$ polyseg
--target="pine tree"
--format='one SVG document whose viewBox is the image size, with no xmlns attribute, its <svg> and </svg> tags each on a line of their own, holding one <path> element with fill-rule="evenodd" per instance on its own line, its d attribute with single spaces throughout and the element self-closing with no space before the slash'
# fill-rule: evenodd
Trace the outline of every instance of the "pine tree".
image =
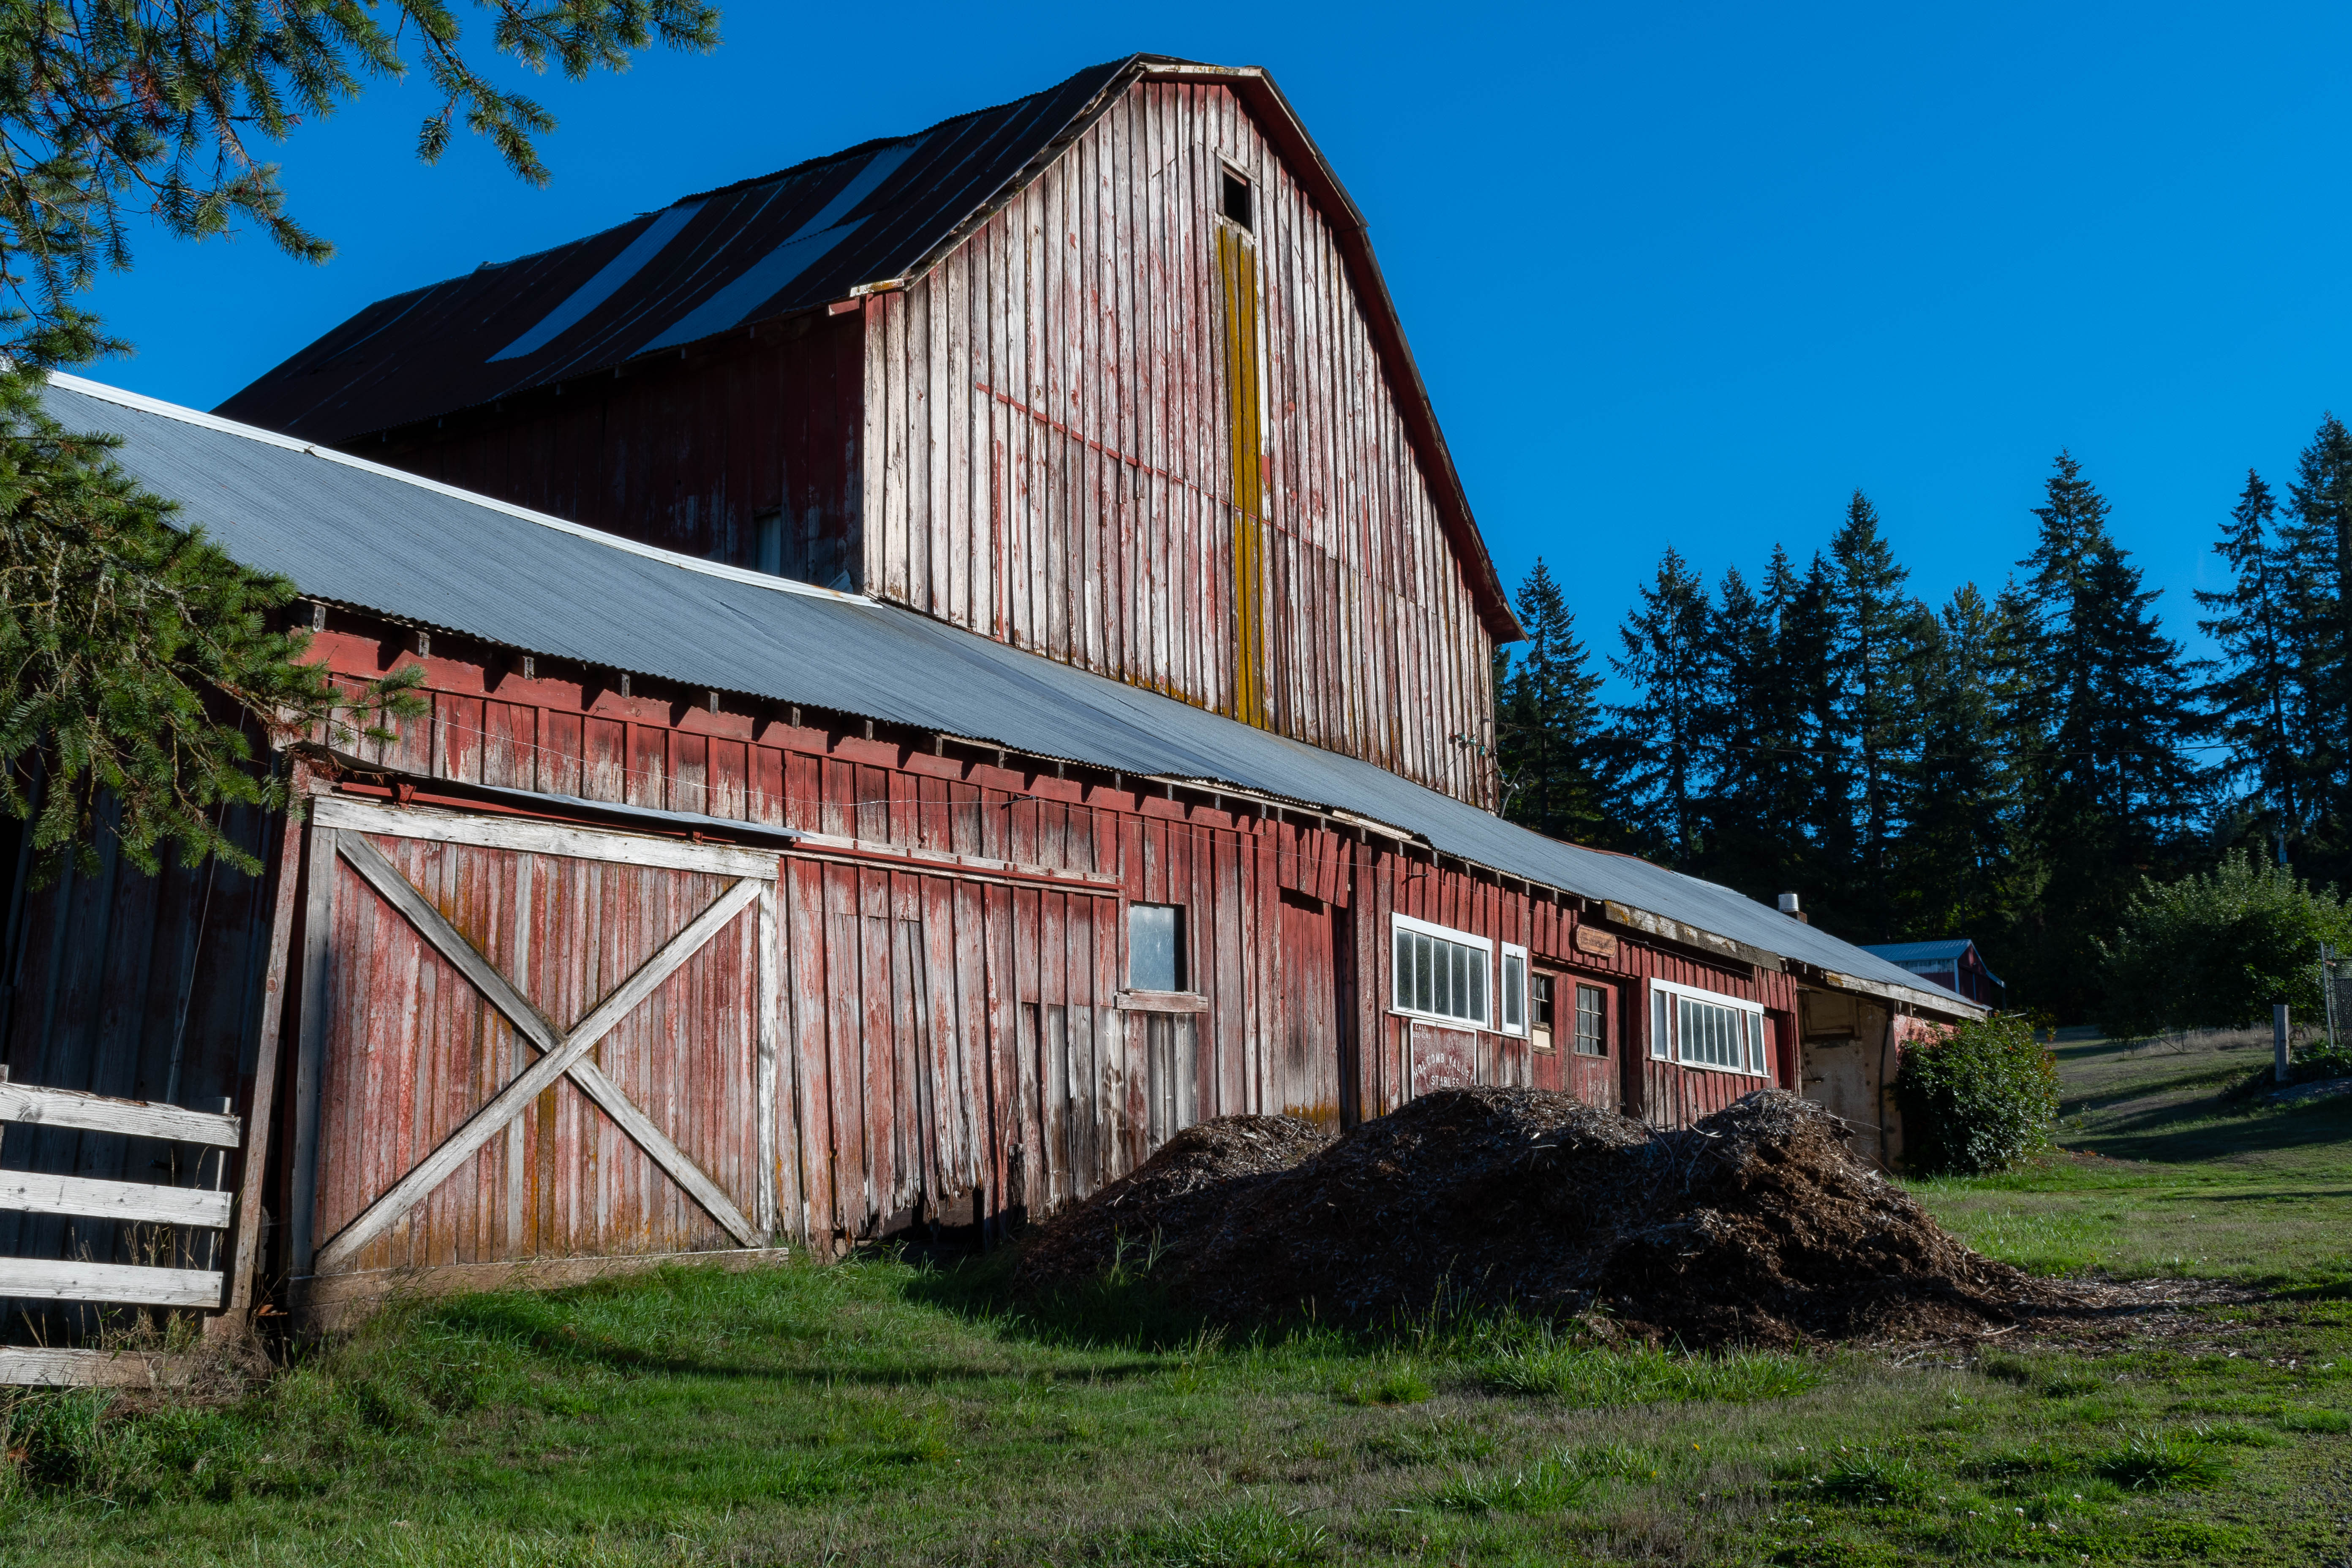
<svg viewBox="0 0 2352 1568">
<path fill-rule="evenodd" d="M 2047 482 L 2037 550 L 2021 564 L 2033 573 L 2025 591 L 2032 619 L 2021 658 L 2031 668 L 2016 710 L 2034 754 L 2028 806 L 2021 825 L 2045 876 L 2024 982 L 2032 992 L 2074 1016 L 2095 1001 L 2098 938 L 2109 931 L 2142 876 L 2174 872 L 2184 831 L 2201 805 L 2203 779 L 2186 753 L 2199 723 L 2178 645 L 2163 636 L 2152 608 L 2157 596 L 2108 533 L 2108 504 L 2063 451 Z"/>
<path fill-rule="evenodd" d="M 2000 682 L 2006 660 L 2002 616 L 1973 584 L 1963 584 L 1939 614 L 1916 605 L 1906 639 L 1905 685 L 1917 748 L 1899 764 L 1908 812 L 1894 852 L 1895 905 L 1903 936 L 1911 940 L 1969 935 L 1992 949 L 2008 921 L 2015 879 L 2010 840 L 2015 787 Z"/>
<path fill-rule="evenodd" d="M 2221 658 L 2203 666 L 2216 672 L 2200 694 L 2229 752 L 2229 771 L 2245 792 L 2241 807 L 2253 834 L 2282 846 L 2301 835 L 2308 775 L 2297 668 L 2290 631 L 2293 608 L 2292 573 L 2276 533 L 2277 500 L 2259 474 L 2249 468 L 2244 489 L 2215 549 L 2229 566 L 2231 585 L 2222 592 L 2195 591 L 2198 604 L 2213 614 L 2198 625 L 2221 648 Z"/>
<path fill-rule="evenodd" d="M 1691 869 L 1755 895 L 1776 880 L 1780 837 L 1773 826 L 1778 772 L 1785 763 L 1775 721 L 1780 703 L 1776 673 L 1776 618 L 1774 604 L 1751 589 L 1735 566 L 1727 571 L 1718 587 L 1706 653 L 1708 665 L 1702 746 L 1707 782 L 1702 811 L 1704 852 Z"/>
<path fill-rule="evenodd" d="M 1780 665 L 1794 724 L 1784 821 L 1803 837 L 1806 876 L 1796 888 L 1816 921 L 1841 934 L 1852 934 L 1856 845 L 1853 791 L 1848 759 L 1842 743 L 1843 698 L 1836 653 L 1844 637 L 1842 603 L 1832 563 L 1818 552 L 1790 590 L 1781 620 Z"/>
<path fill-rule="evenodd" d="M 2279 551 L 2289 641 L 2294 651 L 2295 700 L 2290 708 L 2291 746 L 2300 762 L 2305 875 L 2335 880 L 2352 867 L 2352 434 L 2331 412 L 2299 457 Z"/>
<path fill-rule="evenodd" d="M 1633 687 L 1633 700 L 1611 708 L 1628 826 L 1646 851 L 1676 866 L 1688 865 L 1699 851 L 1703 747 L 1709 700 L 1708 603 L 1702 584 L 1676 551 L 1668 546 L 1653 583 L 1643 589 L 1620 634 L 1624 655 L 1611 659 L 1612 668 Z"/>
<path fill-rule="evenodd" d="M 1903 591 L 1909 574 L 1895 559 L 1870 500 L 1857 489 L 1830 549 L 1838 613 L 1831 658 L 1835 675 L 1834 706 L 1836 750 L 1850 771 L 1851 786 L 1858 795 L 1849 902 L 1841 912 L 1847 930 L 1872 932 L 1870 940 L 1890 941 L 1893 900 L 1889 879 L 1891 845 L 1904 807 L 1898 796 L 1903 775 L 1895 763 L 1913 744 L 1904 676 L 1906 635 L 1917 607 Z"/>
<path fill-rule="evenodd" d="M 1601 714 L 1596 697 L 1602 680 L 1590 670 L 1590 655 L 1575 633 L 1573 614 L 1540 556 L 1518 590 L 1517 610 L 1528 639 L 1498 690 L 1504 693 L 1498 741 L 1511 819 L 1551 837 L 1586 843 L 1606 842 L 1616 837 L 1605 816 L 1602 786 L 1596 767 Z"/>
</svg>

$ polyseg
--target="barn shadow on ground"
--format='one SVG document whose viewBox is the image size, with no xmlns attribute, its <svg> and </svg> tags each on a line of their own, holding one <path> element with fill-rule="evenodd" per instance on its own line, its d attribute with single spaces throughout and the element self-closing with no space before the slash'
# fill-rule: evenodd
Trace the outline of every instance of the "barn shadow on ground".
<svg viewBox="0 0 2352 1568">
<path fill-rule="evenodd" d="M 1148 1267 L 1118 1271 L 1077 1288 L 1036 1294 L 1017 1292 L 1013 1283 L 1022 1241 L 1018 1237 L 982 1254 L 931 1258 L 903 1287 L 908 1300 L 988 1327 L 994 1333 L 1040 1344 L 1083 1350 L 1121 1349 L 1141 1353 L 1163 1353 L 1202 1344 L 1206 1339 L 1222 1337 L 1223 1331 L 1202 1314 L 1176 1307 L 1149 1278 Z"/>
</svg>

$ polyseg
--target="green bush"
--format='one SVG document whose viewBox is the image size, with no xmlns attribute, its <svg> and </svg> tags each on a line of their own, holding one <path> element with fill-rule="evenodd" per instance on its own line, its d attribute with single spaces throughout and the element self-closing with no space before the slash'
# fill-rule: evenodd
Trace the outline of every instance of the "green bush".
<svg viewBox="0 0 2352 1568">
<path fill-rule="evenodd" d="M 2138 1037 L 2170 1030 L 2242 1027 L 2268 1021 L 2273 1004 L 2285 1002 L 2308 1019 L 2323 1008 L 2317 975 L 2320 945 L 2352 946 L 2352 914 L 2333 889 L 2315 889 L 2283 868 L 2232 851 L 2215 870 L 2163 885 L 2147 879 L 2126 910 L 2115 940 L 2105 944 L 2104 999 L 2098 1022 L 2111 1037 Z"/>
<path fill-rule="evenodd" d="M 1979 1022 L 1964 1023 L 1937 1037 L 1914 1043 L 1906 1049 L 1895 1087 L 1903 1113 L 1906 1162 L 1922 1173 L 1971 1174 L 1999 1171 L 2046 1148 L 2060 1100 L 2054 1063 L 2022 1017 L 2000 1016 Z"/>
</svg>

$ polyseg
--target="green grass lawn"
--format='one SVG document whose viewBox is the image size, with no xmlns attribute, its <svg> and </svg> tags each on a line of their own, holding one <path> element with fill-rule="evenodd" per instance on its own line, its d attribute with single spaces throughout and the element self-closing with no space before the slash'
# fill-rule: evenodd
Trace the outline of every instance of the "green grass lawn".
<svg viewBox="0 0 2352 1568">
<path fill-rule="evenodd" d="M 1992 1178 L 1910 1184 L 1940 1221 L 1980 1250 L 2042 1273 L 2075 1273 L 2094 1269 L 2122 1277 L 2178 1276 L 2227 1279 L 2307 1294 L 2352 1291 L 2352 1097 L 2279 1108 L 2258 1094 L 2233 1093 L 2270 1063 L 2270 1043 L 2249 1035 L 2148 1043 L 2081 1040 L 2056 1047 L 2065 1096 L 2058 1141 L 2066 1149 L 2029 1169 Z"/>
<path fill-rule="evenodd" d="M 1600 1346 L 1503 1319 L 1423 1326 L 1369 1340 L 1310 1331 L 1262 1342 L 1198 1331 L 1129 1282 L 1040 1315 L 1013 1312 L 1003 1293 L 1004 1258 L 931 1269 L 892 1257 L 740 1274 L 683 1270 L 548 1296 L 483 1296 L 399 1310 L 236 1402 L 136 1408 L 93 1394 L 0 1395 L 0 1564 L 163 1564 L 962 1563 L 1237 1565 L 1306 1563 L 2337 1563 L 2352 1545 L 2352 1305 L 2344 1280 L 2342 1111 L 2233 1110 L 2210 1100 L 2238 1064 L 2069 1047 L 2069 1143 L 2146 1162 L 2061 1160 L 2019 1179 L 1933 1186 L 1930 1201 L 1984 1246 L 2039 1268 L 2208 1272 L 2289 1283 L 2292 1295 L 2176 1314 L 2080 1353 L 2017 1332 L 1963 1348 L 1703 1357 Z"/>
</svg>

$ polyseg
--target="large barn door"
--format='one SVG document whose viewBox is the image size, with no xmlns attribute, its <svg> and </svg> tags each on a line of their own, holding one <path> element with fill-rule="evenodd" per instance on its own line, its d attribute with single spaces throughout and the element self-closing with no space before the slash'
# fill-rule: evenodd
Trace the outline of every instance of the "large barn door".
<svg viewBox="0 0 2352 1568">
<path fill-rule="evenodd" d="M 776 1225 L 777 864 L 773 855 L 502 817 L 383 807 L 331 795 L 314 802 L 296 1091 L 290 1261 L 297 1277 L 572 1258 L 656 1255 L 765 1245 Z"/>
</svg>

